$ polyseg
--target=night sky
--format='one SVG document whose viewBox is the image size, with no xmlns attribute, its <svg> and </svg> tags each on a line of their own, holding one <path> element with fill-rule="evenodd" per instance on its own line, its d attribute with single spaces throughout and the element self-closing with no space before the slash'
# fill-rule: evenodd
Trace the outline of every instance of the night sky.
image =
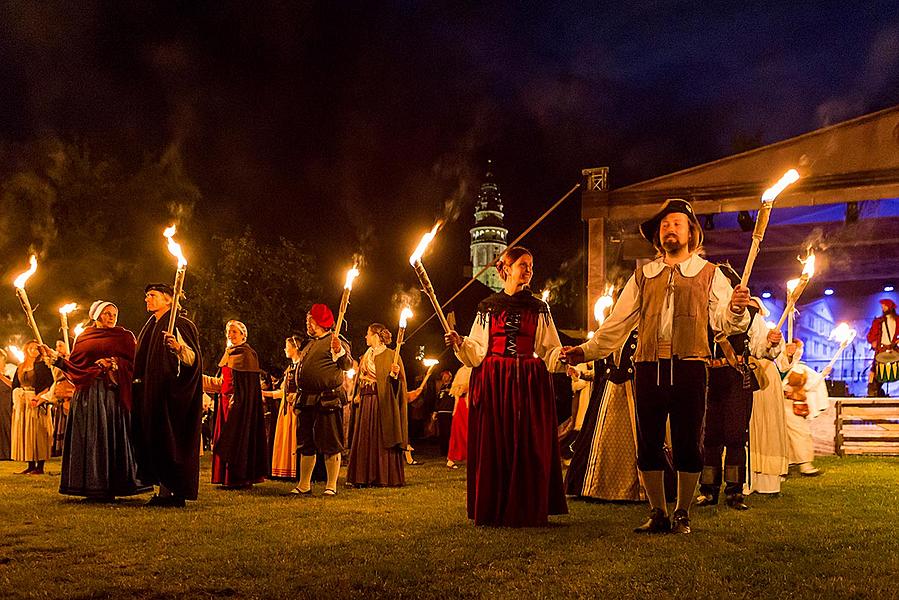
<svg viewBox="0 0 899 600">
<path fill-rule="evenodd" d="M 390 292 L 415 281 L 406 259 L 421 234 L 443 215 L 451 219 L 426 261 L 442 296 L 449 297 L 467 260 L 471 207 L 488 158 L 493 158 L 513 237 L 580 179 L 581 168 L 608 165 L 613 188 L 777 140 L 899 103 L 899 16 L 893 2 L 770 2 L 750 3 L 634 2 L 618 9 L 611 3 L 552 2 L 525 9 L 477 2 L 98 2 L 3 2 L 0 12 L 0 149 L 52 134 L 130 166 L 174 152 L 199 193 L 183 235 L 200 260 L 214 260 L 214 248 L 203 246 L 211 234 L 240 233 L 248 224 L 259 238 L 279 236 L 305 242 L 320 258 L 319 272 L 335 306 L 345 270 L 354 252 L 363 252 L 367 263 L 353 300 L 357 318 L 394 322 Z M 576 258 L 584 238 L 575 196 L 525 242 L 537 255 L 536 285 L 559 273 L 560 263 Z M 26 248 L 13 247 L 5 220 L 1 245 L 9 275 L 22 269 Z M 157 263 L 159 279 L 170 280 L 172 268 L 160 250 L 146 259 Z M 42 293 L 52 297 L 52 263 L 48 263 Z M 9 313 L 17 309 L 11 287 L 1 306 Z M 137 327 L 144 315 L 122 316 L 125 324 Z M 109 289 L 112 298 L 141 290 Z M 154 231 L 172 217 L 161 210 Z"/>
</svg>

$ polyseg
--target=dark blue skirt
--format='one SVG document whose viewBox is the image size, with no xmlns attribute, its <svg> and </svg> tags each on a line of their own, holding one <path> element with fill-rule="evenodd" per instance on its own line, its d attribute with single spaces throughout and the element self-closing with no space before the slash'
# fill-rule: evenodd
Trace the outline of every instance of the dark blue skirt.
<svg viewBox="0 0 899 600">
<path fill-rule="evenodd" d="M 97 378 L 89 389 L 76 391 L 71 401 L 66 430 L 60 485 L 60 494 L 97 498 L 134 495 L 153 490 L 148 486 L 138 480 L 133 443 L 131 437 L 130 414 L 120 403 L 116 388 L 108 387 L 104 380 Z"/>
</svg>

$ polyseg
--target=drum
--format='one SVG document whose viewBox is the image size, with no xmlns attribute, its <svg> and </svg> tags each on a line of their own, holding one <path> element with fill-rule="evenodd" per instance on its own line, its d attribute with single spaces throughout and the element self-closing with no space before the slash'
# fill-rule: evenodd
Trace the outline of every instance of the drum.
<svg viewBox="0 0 899 600">
<path fill-rule="evenodd" d="M 895 363 L 899 362 L 899 352 L 892 350 L 885 350 L 880 352 L 875 355 L 875 362 L 883 364 Z"/>
<path fill-rule="evenodd" d="M 876 378 L 879 383 L 890 383 L 899 381 L 899 361 L 885 363 L 878 361 L 876 364 Z"/>
</svg>

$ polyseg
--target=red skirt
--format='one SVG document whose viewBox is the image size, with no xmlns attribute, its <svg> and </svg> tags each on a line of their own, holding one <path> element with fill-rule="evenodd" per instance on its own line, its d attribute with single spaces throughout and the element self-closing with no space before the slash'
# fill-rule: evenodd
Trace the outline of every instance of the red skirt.
<svg viewBox="0 0 899 600">
<path fill-rule="evenodd" d="M 478 525 L 522 527 L 547 525 L 549 514 L 567 514 L 557 434 L 557 419 L 551 378 L 542 359 L 489 356 L 472 373 L 469 398 L 471 402 L 469 417 L 468 446 L 468 493 L 467 497 L 468 515 Z"/>
<path fill-rule="evenodd" d="M 468 431 L 468 421 L 469 417 L 468 398 L 467 393 L 459 398 L 456 404 L 455 414 L 453 415 L 448 455 L 447 459 L 456 462 L 465 461 L 467 457 Z"/>
</svg>

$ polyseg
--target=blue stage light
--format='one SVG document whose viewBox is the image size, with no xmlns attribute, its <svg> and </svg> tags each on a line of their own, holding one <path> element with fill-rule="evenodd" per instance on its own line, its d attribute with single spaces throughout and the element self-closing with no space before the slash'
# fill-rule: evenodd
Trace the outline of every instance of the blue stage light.
<svg viewBox="0 0 899 600">
<path fill-rule="evenodd" d="M 824 290 L 824 295 L 826 296 L 830 296 L 834 294 L 834 290 L 830 288 L 828 288 Z"/>
<path fill-rule="evenodd" d="M 884 293 L 885 292 L 893 292 L 894 290 L 894 286 L 890 285 L 888 285 L 883 288 Z"/>
</svg>

